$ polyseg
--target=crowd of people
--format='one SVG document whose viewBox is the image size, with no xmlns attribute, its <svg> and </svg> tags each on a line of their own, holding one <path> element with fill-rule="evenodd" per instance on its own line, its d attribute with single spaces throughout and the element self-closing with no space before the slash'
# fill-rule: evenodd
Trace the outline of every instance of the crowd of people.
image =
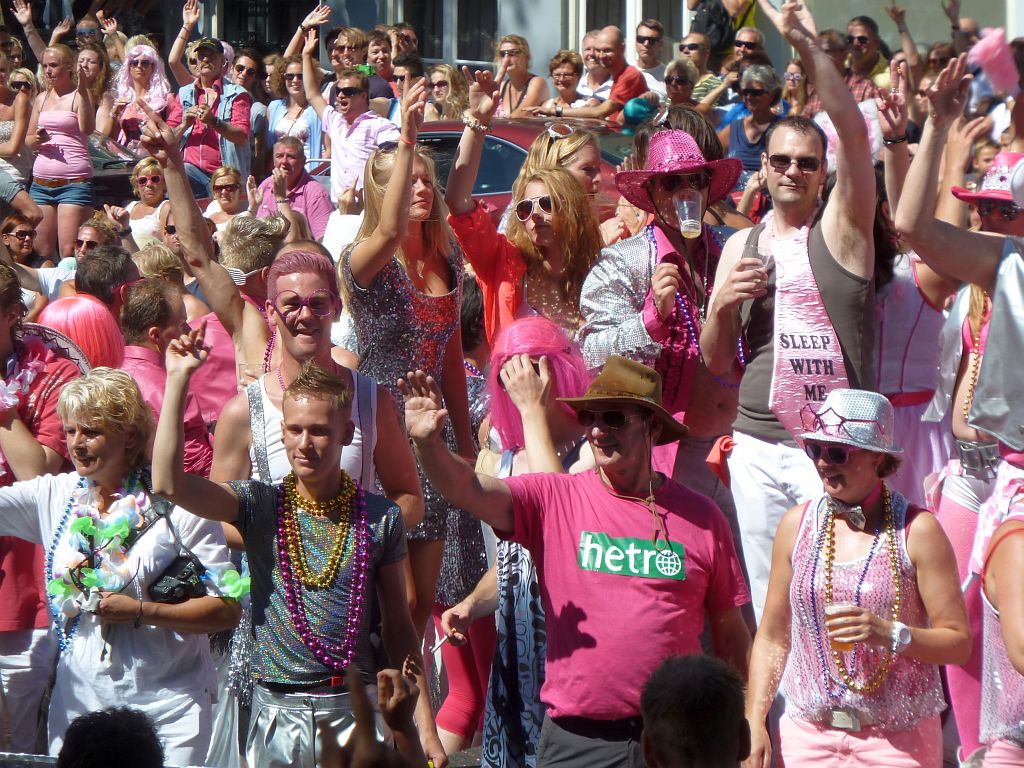
<svg viewBox="0 0 1024 768">
<path fill-rule="evenodd" d="M 21 35 L 0 27 L 0 389 L 0 751 L 59 755 L 61 766 L 115 765 L 113 750 L 143 766 L 448 765 L 449 756 L 478 744 L 489 768 L 843 765 L 1002 767 L 1024 765 L 1024 406 L 1014 360 L 1024 347 L 1024 41 L 979 26 L 944 0 L 952 37 L 920 47 L 900 6 L 886 6 L 901 48 L 890 51 L 870 16 L 820 31 L 805 5 L 764 0 L 687 0 L 693 21 L 674 51 L 659 20 L 592 31 L 537 75 L 524 36 L 499 36 L 492 71 L 423 63 L 412 26 L 330 27 L 330 7 L 318 4 L 274 55 L 197 35 L 199 0 L 185 0 L 181 30 L 165 54 L 150 36 L 124 36 L 116 13 L 59 22 L 45 43 L 26 0 L 13 0 Z M 531 120 L 539 128 L 502 212 L 473 196 L 494 120 Z M 137 153 L 128 200 L 97 206 L 88 141 L 98 131 Z M 465 128 L 444 179 L 419 134 L 427 120 L 460 120 Z M 602 158 L 600 134 L 631 134 L 634 151 L 614 170 Z M 777 29 L 794 58 L 772 60 L 761 29 Z M 326 184 L 307 171 L 314 158 L 330 162 Z M 621 196 L 613 207 L 598 202 L 609 181 Z"/>
</svg>

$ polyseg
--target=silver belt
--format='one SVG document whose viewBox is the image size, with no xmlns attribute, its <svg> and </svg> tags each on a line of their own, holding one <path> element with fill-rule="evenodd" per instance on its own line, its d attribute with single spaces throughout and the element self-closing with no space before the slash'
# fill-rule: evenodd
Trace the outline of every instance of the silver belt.
<svg viewBox="0 0 1024 768">
<path fill-rule="evenodd" d="M 991 471 L 995 472 L 1001 459 L 998 444 L 994 442 L 979 442 L 956 440 L 957 454 L 962 467 L 973 472 Z"/>
<path fill-rule="evenodd" d="M 860 732 L 862 727 L 870 726 L 875 723 L 875 718 L 868 713 L 849 707 L 834 707 L 827 711 L 824 722 L 827 726 L 835 729 L 852 732 Z"/>
</svg>

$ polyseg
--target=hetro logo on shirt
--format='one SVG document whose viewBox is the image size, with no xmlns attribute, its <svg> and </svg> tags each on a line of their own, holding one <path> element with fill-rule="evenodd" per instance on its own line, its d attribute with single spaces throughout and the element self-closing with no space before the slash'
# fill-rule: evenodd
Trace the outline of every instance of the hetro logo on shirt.
<svg viewBox="0 0 1024 768">
<path fill-rule="evenodd" d="M 679 580 L 685 580 L 685 551 L 682 544 L 671 541 L 669 549 L 661 545 L 657 546 L 647 539 L 629 538 L 613 538 L 604 533 L 583 531 L 581 535 L 578 559 L 579 567 L 584 570 L 602 572 L 616 575 Z"/>
</svg>

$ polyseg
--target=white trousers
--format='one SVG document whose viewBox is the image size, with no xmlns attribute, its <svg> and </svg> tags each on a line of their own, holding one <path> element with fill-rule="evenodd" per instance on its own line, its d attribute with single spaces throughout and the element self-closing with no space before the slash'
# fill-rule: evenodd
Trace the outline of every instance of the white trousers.
<svg viewBox="0 0 1024 768">
<path fill-rule="evenodd" d="M 0 751 L 23 753 L 34 753 L 36 749 L 37 726 L 40 705 L 56 658 L 57 644 L 49 628 L 0 632 L 0 681 L 4 693 L 0 701 L 0 739 Z M 10 742 L 5 738 L 8 725 L 10 729 Z"/>
</svg>

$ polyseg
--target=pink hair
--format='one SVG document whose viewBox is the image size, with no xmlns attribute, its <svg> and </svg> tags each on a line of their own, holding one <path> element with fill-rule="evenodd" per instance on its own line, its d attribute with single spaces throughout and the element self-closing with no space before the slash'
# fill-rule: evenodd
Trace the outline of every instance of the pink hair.
<svg viewBox="0 0 1024 768">
<path fill-rule="evenodd" d="M 521 415 L 506 391 L 499 383 L 499 373 L 505 362 L 514 355 L 525 354 L 535 357 L 546 356 L 553 375 L 551 397 L 575 397 L 583 395 L 591 380 L 578 345 L 570 340 L 563 329 L 553 322 L 541 316 L 522 318 L 500 330 L 492 348 L 487 384 L 491 397 L 491 424 L 498 431 L 504 450 L 514 450 L 524 447 L 524 439 Z M 573 412 L 567 405 L 559 404 L 568 414 Z"/>
<path fill-rule="evenodd" d="M 331 259 L 318 252 L 302 250 L 291 250 L 277 256 L 274 260 L 268 273 L 267 282 L 268 297 L 272 303 L 276 298 L 278 293 L 277 281 L 280 277 L 295 273 L 310 273 L 320 276 L 327 284 L 328 289 L 335 297 L 339 299 L 339 289 L 336 269 Z"/>
<path fill-rule="evenodd" d="M 135 91 L 131 81 L 130 62 L 134 59 L 142 58 L 152 62 L 153 66 L 144 99 L 149 106 L 155 111 L 163 110 L 166 106 L 171 87 L 165 72 L 164 61 L 152 47 L 143 44 L 134 46 L 126 53 L 124 62 L 118 72 L 114 84 L 115 99 L 125 100 L 129 103 L 134 103 L 136 99 Z"/>
<path fill-rule="evenodd" d="M 108 307 L 90 295 L 80 294 L 60 299 L 47 305 L 39 316 L 39 322 L 63 333 L 73 340 L 85 354 L 92 368 L 103 366 L 119 368 L 123 361 L 125 342 L 119 327 Z"/>
</svg>

